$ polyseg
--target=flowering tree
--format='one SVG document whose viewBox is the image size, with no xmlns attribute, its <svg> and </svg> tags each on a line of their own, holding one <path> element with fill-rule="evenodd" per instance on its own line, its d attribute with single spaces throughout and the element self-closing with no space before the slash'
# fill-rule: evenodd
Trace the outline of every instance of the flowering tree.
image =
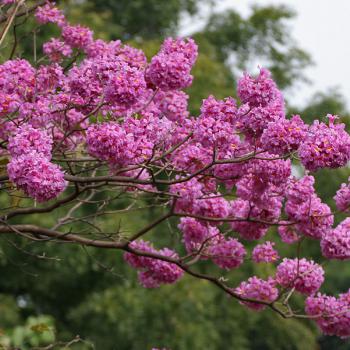
<svg viewBox="0 0 350 350">
<path fill-rule="evenodd" d="M 123 251 L 126 263 L 137 270 L 140 283 L 147 288 L 155 288 L 164 284 L 175 283 L 185 274 L 208 281 L 245 306 L 257 311 L 269 308 L 284 318 L 310 318 L 315 320 L 324 333 L 344 338 L 350 336 L 350 290 L 336 297 L 318 293 L 326 274 L 320 264 L 301 256 L 300 247 L 306 239 L 318 240 L 324 259 L 350 260 L 350 218 L 346 219 L 334 228 L 334 216 L 349 209 L 350 201 L 350 186 L 344 183 L 334 197 L 339 212 L 333 212 L 316 194 L 312 173 L 320 169 L 345 167 L 350 158 L 350 137 L 335 115 L 327 115 L 327 121 L 314 121 L 312 125 L 306 125 L 298 115 L 286 118 L 283 97 L 267 70 L 261 69 L 257 78 L 245 73 L 237 85 L 238 104 L 232 97 L 217 101 L 212 95 L 204 100 L 198 117 L 192 117 L 187 110 L 188 97 L 184 91 L 192 82 L 191 69 L 197 59 L 197 46 L 192 39 L 166 39 L 157 54 L 148 62 L 143 52 L 117 41 L 94 40 L 92 31 L 85 27 L 68 23 L 63 14 L 53 3 L 42 1 L 31 7 L 21 0 L 2 0 L 9 12 L 0 19 L 5 25 L 0 38 L 2 44 L 15 18 L 33 11 L 38 24 L 55 23 L 61 30 L 61 37 L 52 39 L 43 45 L 43 55 L 31 64 L 22 58 L 11 59 L 0 65 L 0 153 L 6 163 L 1 176 L 1 199 L 6 203 L 0 214 L 0 233 L 21 236 L 29 240 L 73 243 L 85 246 Z M 237 269 L 249 258 L 255 263 L 277 264 L 275 274 L 266 279 L 253 276 L 233 287 L 225 278 L 201 273 L 199 267 L 203 259 L 223 270 Z M 119 224 L 113 232 L 107 232 L 103 225 L 105 216 L 131 211 L 135 208 L 149 210 L 150 205 L 162 213 L 146 226 L 136 232 L 128 232 Z M 164 222 L 169 222 L 169 247 L 155 247 L 147 237 L 155 227 Z M 275 229 L 275 240 L 295 245 L 295 257 L 281 257 L 271 241 L 264 241 L 264 236 Z M 62 214 L 53 227 L 45 227 L 33 217 L 58 211 Z M 291 301 L 297 292 L 305 296 L 305 313 L 294 311 Z M 176 225 L 182 236 L 176 240 L 171 233 Z M 257 243 L 251 251 L 251 242 Z"/>
</svg>

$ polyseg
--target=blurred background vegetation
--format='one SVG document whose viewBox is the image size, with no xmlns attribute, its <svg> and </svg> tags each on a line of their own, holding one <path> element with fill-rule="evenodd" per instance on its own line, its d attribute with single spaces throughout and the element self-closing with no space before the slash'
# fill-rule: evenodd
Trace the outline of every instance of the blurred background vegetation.
<svg viewBox="0 0 350 350">
<path fill-rule="evenodd" d="M 69 342 L 78 335 L 86 341 L 72 344 L 73 349 L 136 350 L 166 347 L 175 350 L 213 349 L 260 350 L 350 349 L 350 343 L 330 337 L 322 337 L 313 323 L 299 320 L 283 320 L 270 311 L 255 313 L 245 309 L 206 282 L 186 277 L 178 284 L 153 290 L 144 289 L 137 284 L 135 271 L 126 266 L 119 252 L 83 248 L 71 245 L 29 243 L 20 239 L 3 238 L 0 243 L 0 342 L 4 349 L 13 348 L 28 349 L 60 340 Z M 201 30 L 192 34 L 199 45 L 200 55 L 193 72 L 195 78 L 193 86 L 189 89 L 191 114 L 197 115 L 202 99 L 212 94 L 219 98 L 235 95 L 235 82 L 243 70 L 251 67 L 257 59 L 265 63 L 282 89 L 287 93 L 305 80 L 304 71 L 312 62 L 312 58 L 289 36 L 295 14 L 292 9 L 281 6 L 253 7 L 249 16 L 245 17 L 233 10 L 215 13 L 216 0 L 66 0 L 58 2 L 71 22 L 88 25 L 95 30 L 95 38 L 118 39 L 144 49 L 149 58 L 155 54 L 165 36 L 178 34 L 184 16 L 197 21 L 203 5 L 212 9 Z M 336 91 L 322 91 L 312 97 L 306 107 L 300 107 L 287 99 L 289 114 L 298 113 L 309 123 L 316 118 L 322 119 L 328 113 L 339 114 L 349 126 L 349 118 L 342 95 Z M 322 291 L 335 294 L 347 290 L 350 277 L 350 265 L 345 263 L 327 262 L 327 280 Z M 341 182 L 345 182 L 350 173 L 348 169 L 333 171 L 322 171 L 317 174 L 318 188 L 321 197 L 333 207 L 332 199 Z M 103 224 L 113 229 L 122 219 L 130 230 L 135 230 L 158 214 L 155 210 L 111 218 Z M 255 266 L 247 262 L 242 269 L 225 274 L 232 286 L 254 274 L 264 277 L 273 273 L 273 266 Z M 306 242 L 302 249 L 302 255 L 322 261 L 318 242 Z M 16 52 L 28 58 L 32 57 L 33 38 L 30 34 L 23 39 Z M 153 231 L 153 239 L 161 246 L 171 232 L 165 223 Z M 46 26 L 35 31 L 39 45 L 56 33 L 55 27 Z M 59 211 L 49 216 L 34 216 L 30 219 L 45 225 L 53 224 L 59 216 Z M 283 256 L 293 256 L 296 247 L 280 246 Z M 212 266 L 204 263 L 200 268 L 206 272 L 216 274 L 222 273 Z M 24 34 L 35 25 L 29 20 L 17 30 Z M 294 306 L 302 308 L 302 300 L 297 298 Z M 265 239 L 271 239 L 276 233 L 271 231 Z"/>
</svg>

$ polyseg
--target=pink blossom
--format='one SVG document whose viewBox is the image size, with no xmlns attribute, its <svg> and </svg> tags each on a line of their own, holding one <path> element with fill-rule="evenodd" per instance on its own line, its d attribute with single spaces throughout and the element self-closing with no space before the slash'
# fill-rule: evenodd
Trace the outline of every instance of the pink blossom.
<svg viewBox="0 0 350 350">
<path fill-rule="evenodd" d="M 298 204 L 309 201 L 311 197 L 315 192 L 314 186 L 315 180 L 313 176 L 304 176 L 304 177 L 298 180 L 294 178 L 290 180 L 289 184 L 286 190 L 286 196 L 288 200 Z"/>
<path fill-rule="evenodd" d="M 190 65 L 194 64 L 197 58 L 198 54 L 198 48 L 194 40 L 190 38 L 184 39 L 180 38 L 174 39 L 170 37 L 166 39 L 165 39 L 161 47 L 161 52 L 162 52 L 168 55 L 179 53 L 183 54 Z"/>
<path fill-rule="evenodd" d="M 122 165 L 131 164 L 134 157 L 133 148 L 134 140 L 133 135 L 127 133 L 118 123 L 112 122 L 108 122 L 100 124 L 94 124 L 89 127 L 87 131 L 86 140 L 88 151 L 91 155 L 97 158 L 108 162 L 112 164 L 118 164 Z"/>
<path fill-rule="evenodd" d="M 135 103 L 139 99 L 143 92 L 146 88 L 146 84 L 144 78 L 144 74 L 136 68 L 132 68 L 126 65 L 121 65 L 119 70 L 116 75 L 116 73 L 109 74 L 105 89 L 105 97 L 107 102 L 115 103 L 129 107 Z"/>
<path fill-rule="evenodd" d="M 46 92 L 52 92 L 57 89 L 63 87 L 65 78 L 63 71 L 63 69 L 60 65 L 56 63 L 51 64 L 46 66 L 41 66 L 37 69 L 36 80 L 36 90 L 41 93 Z"/>
<path fill-rule="evenodd" d="M 295 203 L 293 200 L 287 201 L 286 205 L 285 210 L 291 220 L 296 222 L 296 228 L 300 231 L 305 235 L 312 238 L 320 239 L 324 233 L 328 231 L 332 226 L 334 221 L 334 217 L 329 206 L 321 201 L 322 200 L 315 195 L 312 195 L 309 200 L 302 203 Z"/>
<path fill-rule="evenodd" d="M 201 115 L 207 117 L 205 118 L 210 118 L 233 124 L 236 117 L 237 109 L 236 101 L 231 97 L 227 98 L 223 100 L 216 100 L 214 96 L 210 95 L 209 97 L 203 100 L 202 105 L 200 111 L 201 111 Z"/>
<path fill-rule="evenodd" d="M 56 7 L 54 2 L 50 3 L 48 3 L 44 5 L 37 8 L 35 13 L 35 17 L 37 21 L 41 24 L 51 23 L 55 23 L 60 26 L 64 25 L 65 21 L 65 18 L 61 10 L 60 10 Z"/>
<path fill-rule="evenodd" d="M 35 90 L 35 70 L 27 60 L 21 59 L 16 59 L 12 60 L 8 60 L 0 66 L 0 92 L 8 94 L 16 94 L 19 98 L 25 99 L 32 96 Z"/>
<path fill-rule="evenodd" d="M 89 29 L 85 27 L 78 25 L 75 26 L 67 24 L 63 26 L 62 31 L 62 36 L 65 42 L 65 43 L 73 48 L 84 49 L 90 45 L 93 40 L 93 32 Z"/>
<path fill-rule="evenodd" d="M 286 222 L 282 221 L 281 220 L 281 224 L 278 228 L 278 232 L 281 238 L 282 242 L 289 244 L 295 243 L 295 242 L 299 240 L 300 236 L 297 231 L 294 225 L 282 225 Z"/>
<path fill-rule="evenodd" d="M 197 56 L 197 47 L 192 39 L 185 41 L 180 39 L 176 40 L 169 38 L 163 44 L 159 53 L 153 57 L 149 66 L 146 72 L 146 80 L 153 85 L 165 91 L 182 89 L 191 85 L 193 78 L 190 72 L 195 60 Z"/>
<path fill-rule="evenodd" d="M 15 183 L 17 187 L 25 192 L 29 196 L 35 199 L 39 202 L 45 202 L 58 196 L 66 188 L 67 184 L 64 178 L 64 174 L 58 165 L 52 163 L 46 158 L 42 156 L 42 154 L 33 151 L 31 152 L 11 159 L 11 160 L 8 164 L 7 169 L 10 180 Z"/>
<path fill-rule="evenodd" d="M 187 109 L 188 102 L 188 98 L 189 98 L 187 94 L 181 91 L 175 91 L 161 92 L 161 91 L 156 94 L 155 100 L 156 98 L 156 103 L 161 112 L 170 120 L 176 122 L 180 122 L 189 116 L 189 113 Z"/>
<path fill-rule="evenodd" d="M 203 253 L 207 251 L 206 247 L 211 245 L 216 242 L 217 238 L 221 235 L 219 230 L 215 227 L 193 218 L 184 217 L 180 219 L 180 223 L 177 227 L 183 232 L 183 240 L 186 249 L 188 253 L 196 252 L 201 249 Z"/>
<path fill-rule="evenodd" d="M 270 76 L 270 72 L 265 69 L 260 69 L 260 73 L 256 78 L 252 78 L 250 75 L 246 74 L 239 80 L 237 89 L 238 95 L 242 102 L 242 105 L 238 111 L 236 119 L 236 127 L 247 135 L 248 139 L 253 142 L 256 137 L 260 137 L 263 131 L 270 122 L 277 122 L 279 119 L 284 118 L 284 105 L 283 96 Z"/>
<path fill-rule="evenodd" d="M 316 296 L 311 296 L 306 299 L 305 306 L 306 313 L 310 316 L 314 318 L 316 322 L 324 334 L 329 335 L 335 335 L 343 339 L 350 337 L 350 289 L 347 293 L 339 295 L 339 298 L 318 293 Z"/>
<path fill-rule="evenodd" d="M 229 270 L 237 267 L 243 263 L 244 258 L 246 254 L 246 251 L 244 247 L 238 240 L 234 238 L 230 238 L 226 239 L 223 236 L 217 243 L 212 245 L 208 250 L 208 254 L 214 263 L 223 269 Z"/>
<path fill-rule="evenodd" d="M 322 253 L 326 258 L 331 259 L 336 259 L 343 260 L 350 259 L 350 218 L 347 218 L 339 224 L 335 229 L 326 231 L 324 233 L 321 240 L 321 245 Z"/>
<path fill-rule="evenodd" d="M 260 311 L 266 308 L 266 304 L 272 303 L 277 299 L 278 295 L 278 290 L 275 286 L 275 282 L 271 277 L 266 281 L 259 278 L 255 276 L 248 278 L 248 281 L 244 281 L 233 291 L 238 295 L 243 298 L 256 300 L 265 303 L 258 303 L 250 301 L 241 301 L 241 305 L 242 304 L 256 311 Z"/>
<path fill-rule="evenodd" d="M 175 151 L 170 157 L 172 162 L 177 169 L 183 170 L 189 173 L 194 173 L 202 169 L 206 166 L 211 163 L 212 159 L 212 155 L 210 151 L 201 144 L 199 143 L 192 143 Z"/>
<path fill-rule="evenodd" d="M 195 177 L 190 180 L 182 183 L 177 183 L 170 186 L 170 193 L 175 194 L 179 196 L 176 200 L 176 204 L 175 208 L 177 212 L 190 213 L 194 213 L 199 211 L 199 198 L 203 196 L 203 186 Z"/>
<path fill-rule="evenodd" d="M 175 282 L 183 276 L 183 272 L 176 264 L 150 257 L 139 256 L 132 253 L 125 253 L 124 258 L 129 264 L 131 266 L 137 269 L 141 269 L 138 275 L 140 283 L 147 288 L 154 288 L 158 287 L 162 284 L 170 284 Z M 131 247 L 139 252 L 141 252 L 157 254 L 161 256 L 175 259 L 179 257 L 175 252 L 167 248 L 164 248 L 158 251 L 149 243 L 141 240 L 139 241 L 135 241 L 130 244 Z"/>
<path fill-rule="evenodd" d="M 311 125 L 305 139 L 301 144 L 298 152 L 301 162 L 307 170 L 314 171 L 323 168 L 336 168 L 344 166 L 350 160 L 350 135 L 345 130 L 345 123 L 335 124 L 334 121 L 335 117 L 331 115 L 327 115 L 329 122 L 329 126 L 317 120 Z"/>
<path fill-rule="evenodd" d="M 276 276 L 276 280 L 282 287 L 290 289 L 295 288 L 295 290 L 303 294 L 310 295 L 315 293 L 320 287 L 324 281 L 324 271 L 322 267 L 311 260 L 307 260 L 303 258 L 299 260 L 297 259 L 290 259 L 284 258 L 282 262 L 277 267 Z"/>
<path fill-rule="evenodd" d="M 231 202 L 231 216 L 237 218 L 230 223 L 231 228 L 239 233 L 245 240 L 254 240 L 262 238 L 267 232 L 269 227 L 266 223 L 273 222 L 278 218 L 281 208 L 281 202 L 276 198 L 272 198 L 269 204 L 265 208 L 261 208 L 248 201 L 238 199 Z"/>
<path fill-rule="evenodd" d="M 246 168 L 248 173 L 252 174 L 255 178 L 260 179 L 264 182 L 269 182 L 275 185 L 279 186 L 287 182 L 291 174 L 291 161 L 289 160 L 278 159 L 278 156 L 270 154 L 261 154 L 254 159 L 253 159 L 248 162 Z"/>
<path fill-rule="evenodd" d="M 43 44 L 43 51 L 48 57 L 52 62 L 60 62 L 64 57 L 68 57 L 72 55 L 72 50 L 70 46 L 59 40 L 51 37 L 50 41 L 47 42 Z"/>
<path fill-rule="evenodd" d="M 292 152 L 298 149 L 300 144 L 305 138 L 308 127 L 303 122 L 299 115 L 295 115 L 289 120 L 281 118 L 278 121 L 269 123 L 263 133 L 261 138 L 262 148 L 270 153 L 280 155 L 284 155 Z"/>
<path fill-rule="evenodd" d="M 251 77 L 249 74 L 245 73 L 244 75 L 238 82 L 237 90 L 239 98 L 241 99 L 242 103 L 248 103 L 252 106 L 256 107 L 261 106 L 265 106 L 269 104 L 274 101 L 278 101 L 279 103 L 283 104 L 283 98 L 275 83 L 271 77 L 271 73 L 267 69 L 261 68 L 259 74 L 256 78 Z"/>
<path fill-rule="evenodd" d="M 8 149 L 12 157 L 19 157 L 19 156 L 32 153 L 33 151 L 37 153 L 43 157 L 49 160 L 51 159 L 51 153 L 53 140 L 45 130 L 36 129 L 29 125 L 23 125 L 18 128 L 15 134 L 9 138 Z"/>
<path fill-rule="evenodd" d="M 268 241 L 264 243 L 257 245 L 254 249 L 252 253 L 252 257 L 253 261 L 257 263 L 264 262 L 268 263 L 270 262 L 274 262 L 279 259 L 279 257 L 278 252 L 272 247 L 276 244 L 273 242 Z"/>
<path fill-rule="evenodd" d="M 350 185 L 348 184 L 343 183 L 341 186 L 341 188 L 339 189 L 334 197 L 334 199 L 336 203 L 337 208 L 341 211 L 346 211 L 349 209 L 350 203 Z M 349 183 L 350 179 L 350 177 L 348 180 Z"/>
</svg>

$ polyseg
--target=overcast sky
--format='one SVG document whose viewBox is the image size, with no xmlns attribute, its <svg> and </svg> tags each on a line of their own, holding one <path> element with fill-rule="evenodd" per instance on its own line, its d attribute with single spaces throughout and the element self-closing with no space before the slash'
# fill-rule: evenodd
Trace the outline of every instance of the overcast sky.
<svg viewBox="0 0 350 350">
<path fill-rule="evenodd" d="M 294 9 L 297 13 L 297 17 L 291 21 L 290 26 L 293 35 L 299 46 L 310 53 L 315 65 L 307 70 L 307 76 L 314 82 L 310 85 L 303 85 L 300 89 L 295 89 L 292 95 L 295 100 L 298 104 L 309 101 L 315 91 L 326 91 L 331 87 L 339 87 L 339 91 L 345 96 L 348 108 L 350 105 L 350 0 L 218 0 L 218 4 L 215 11 L 223 10 L 226 8 L 231 8 L 235 9 L 244 15 L 248 15 L 251 4 L 263 5 L 276 4 L 284 4 Z M 191 26 L 194 28 L 200 26 L 200 19 L 199 21 Z M 189 29 L 188 22 L 184 25 Z"/>
</svg>

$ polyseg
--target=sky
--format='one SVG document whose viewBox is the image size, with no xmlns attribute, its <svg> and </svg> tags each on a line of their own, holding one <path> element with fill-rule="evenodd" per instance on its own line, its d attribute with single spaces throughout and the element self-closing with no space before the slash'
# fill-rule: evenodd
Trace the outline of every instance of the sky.
<svg viewBox="0 0 350 350">
<path fill-rule="evenodd" d="M 244 15 L 249 15 L 251 4 L 266 5 L 274 4 L 272 5 L 284 4 L 294 9 L 298 16 L 289 23 L 292 33 L 292 37 L 295 39 L 299 46 L 309 53 L 313 59 L 314 65 L 306 70 L 306 76 L 311 80 L 312 84 L 303 84 L 289 93 L 290 95 L 290 101 L 294 100 L 299 105 L 307 103 L 316 91 L 326 92 L 330 88 L 337 87 L 344 97 L 348 108 L 350 107 L 350 0 L 217 0 L 215 11 L 220 11 L 229 8 L 235 9 L 240 13 Z M 199 19 L 191 23 L 184 22 L 183 29 L 184 34 L 189 30 L 200 28 L 203 21 Z M 202 18 L 208 15 L 208 10 L 203 10 Z"/>
</svg>

